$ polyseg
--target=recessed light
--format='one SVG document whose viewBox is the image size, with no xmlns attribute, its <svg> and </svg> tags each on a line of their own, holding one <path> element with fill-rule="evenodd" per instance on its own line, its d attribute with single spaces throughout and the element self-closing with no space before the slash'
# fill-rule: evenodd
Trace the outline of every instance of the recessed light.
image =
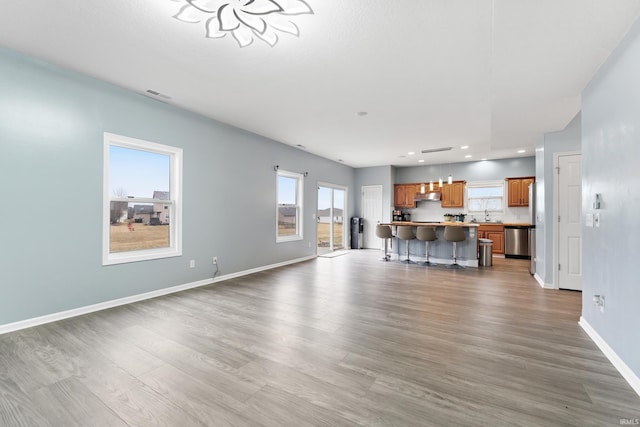
<svg viewBox="0 0 640 427">
<path fill-rule="evenodd" d="M 407 153 L 409 154 L 407 155 L 415 155 L 415 152 L 411 151 Z"/>
<path fill-rule="evenodd" d="M 361 111 L 357 112 L 357 115 L 360 116 L 364 116 L 368 115 L 368 112 L 366 111 Z"/>
<path fill-rule="evenodd" d="M 469 147 L 468 145 L 465 145 L 460 147 L 462 150 L 465 150 L 469 148 Z"/>
<path fill-rule="evenodd" d="M 487 161 L 489 159 L 485 158 L 480 159 L 483 161 Z"/>
<path fill-rule="evenodd" d="M 423 159 L 418 160 L 419 163 L 424 163 L 425 160 Z"/>
<path fill-rule="evenodd" d="M 520 150 L 518 150 L 517 153 L 524 153 L 527 151 L 523 149 Z"/>
<path fill-rule="evenodd" d="M 472 155 L 465 155 L 465 158 L 472 158 Z"/>
</svg>

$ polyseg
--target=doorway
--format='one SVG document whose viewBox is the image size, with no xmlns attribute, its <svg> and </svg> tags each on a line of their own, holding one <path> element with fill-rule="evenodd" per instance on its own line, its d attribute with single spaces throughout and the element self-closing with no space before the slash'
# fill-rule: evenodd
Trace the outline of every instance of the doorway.
<svg viewBox="0 0 640 427">
<path fill-rule="evenodd" d="M 558 288 L 581 291 L 582 286 L 582 187 L 581 154 L 573 153 L 556 154 L 555 165 L 557 169 L 556 197 L 557 215 L 555 219 L 557 227 L 557 259 L 556 268 Z"/>
<path fill-rule="evenodd" d="M 318 198 L 316 215 L 317 223 L 317 254 L 321 255 L 344 248 L 346 235 L 345 228 L 347 224 L 344 220 L 344 215 L 346 206 L 346 187 L 323 183 L 318 185 Z"/>
<path fill-rule="evenodd" d="M 381 239 L 377 238 L 375 230 L 377 224 L 383 222 L 383 204 L 382 200 L 383 194 L 383 189 L 381 185 L 362 186 L 362 218 L 364 219 L 363 242 L 363 248 L 370 249 L 381 249 L 383 244 Z"/>
</svg>

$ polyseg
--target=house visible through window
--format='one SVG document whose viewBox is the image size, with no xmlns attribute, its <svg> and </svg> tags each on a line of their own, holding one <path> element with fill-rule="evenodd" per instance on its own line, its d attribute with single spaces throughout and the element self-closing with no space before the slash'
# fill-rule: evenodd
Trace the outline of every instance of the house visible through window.
<svg viewBox="0 0 640 427">
<path fill-rule="evenodd" d="M 182 163 L 182 149 L 112 134 L 105 133 L 104 144 L 104 190 L 103 265 L 137 261 L 181 255 L 180 190 Z"/>
<path fill-rule="evenodd" d="M 278 170 L 277 175 L 277 242 L 289 241 L 302 239 L 302 199 L 303 177 L 301 174 Z"/>
<path fill-rule="evenodd" d="M 468 209 L 469 213 L 499 212 L 504 212 L 504 181 L 486 181 L 484 182 L 471 182 L 467 184 Z"/>
</svg>

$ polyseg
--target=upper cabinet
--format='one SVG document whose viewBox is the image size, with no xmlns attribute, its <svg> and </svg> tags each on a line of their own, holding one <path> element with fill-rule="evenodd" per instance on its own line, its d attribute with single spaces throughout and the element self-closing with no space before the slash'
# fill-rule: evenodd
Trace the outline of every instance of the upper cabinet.
<svg viewBox="0 0 640 427">
<path fill-rule="evenodd" d="M 460 208 L 464 208 L 464 193 L 466 181 L 455 181 L 451 184 L 444 184 L 440 189 L 436 184 L 435 191 L 441 191 L 441 207 Z M 394 206 L 397 208 L 411 209 L 416 207 L 415 197 L 420 191 L 421 184 L 417 183 L 409 183 L 405 184 L 394 184 Z"/>
<path fill-rule="evenodd" d="M 466 181 L 455 181 L 451 184 L 443 184 L 441 191 L 441 207 L 460 208 L 464 208 L 464 192 Z"/>
<path fill-rule="evenodd" d="M 508 207 L 524 207 L 529 206 L 529 192 L 528 190 L 529 186 L 535 182 L 535 177 L 522 177 L 520 178 L 506 178 L 508 186 Z"/>
<path fill-rule="evenodd" d="M 394 206 L 397 208 L 416 208 L 415 197 L 416 193 L 420 191 L 420 184 L 394 184 Z"/>
</svg>

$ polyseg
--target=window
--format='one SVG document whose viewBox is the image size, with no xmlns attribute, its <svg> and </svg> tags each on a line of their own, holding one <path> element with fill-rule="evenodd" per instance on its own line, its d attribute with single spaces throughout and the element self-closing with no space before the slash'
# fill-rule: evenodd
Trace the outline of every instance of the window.
<svg viewBox="0 0 640 427">
<path fill-rule="evenodd" d="M 302 199 L 303 175 L 296 173 L 278 170 L 277 173 L 277 230 L 276 241 L 281 242 L 298 240 L 302 240 Z"/>
<path fill-rule="evenodd" d="M 467 192 L 469 213 L 483 213 L 486 211 L 495 213 L 498 212 L 504 212 L 504 181 L 487 181 L 485 182 L 472 182 L 467 185 Z"/>
<path fill-rule="evenodd" d="M 140 261 L 181 255 L 181 201 L 182 149 L 112 134 L 104 133 L 103 217 L 103 265 Z"/>
</svg>

